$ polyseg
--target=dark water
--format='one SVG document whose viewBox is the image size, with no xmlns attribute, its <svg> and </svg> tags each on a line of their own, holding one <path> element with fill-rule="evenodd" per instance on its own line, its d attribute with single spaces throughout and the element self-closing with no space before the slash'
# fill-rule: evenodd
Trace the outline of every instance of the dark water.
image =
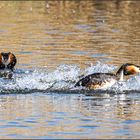
<svg viewBox="0 0 140 140">
<path fill-rule="evenodd" d="M 80 89 L 74 89 L 74 84 L 82 74 L 85 75 L 95 72 L 115 72 L 121 64 L 129 62 L 140 65 L 139 57 L 140 47 L 140 1 L 123 1 L 119 0 L 109 1 L 100 1 L 96 0 L 90 1 L 38 1 L 34 2 L 30 1 L 0 1 L 0 47 L 1 51 L 12 52 L 17 56 L 18 61 L 14 75 L 13 80 L 4 79 L 0 78 L 0 138 L 77 138 L 126 138 L 140 138 L 140 79 L 139 75 L 131 77 L 125 81 L 114 85 L 106 91 L 102 91 L 97 92 Z"/>
</svg>

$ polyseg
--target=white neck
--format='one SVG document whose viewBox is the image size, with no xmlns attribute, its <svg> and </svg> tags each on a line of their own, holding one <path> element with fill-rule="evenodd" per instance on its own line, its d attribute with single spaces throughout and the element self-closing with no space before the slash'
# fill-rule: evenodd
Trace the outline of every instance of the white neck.
<svg viewBox="0 0 140 140">
<path fill-rule="evenodd" d="M 124 77 L 123 79 L 124 75 L 124 71 L 122 70 L 120 74 L 120 78 L 119 81 L 123 81 Z"/>
</svg>

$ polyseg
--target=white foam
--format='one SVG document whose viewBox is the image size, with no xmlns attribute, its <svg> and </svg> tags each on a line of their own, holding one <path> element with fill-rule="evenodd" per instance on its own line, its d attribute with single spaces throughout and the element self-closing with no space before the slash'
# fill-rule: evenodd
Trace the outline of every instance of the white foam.
<svg viewBox="0 0 140 140">
<path fill-rule="evenodd" d="M 51 72 L 47 72 L 47 70 L 41 69 L 29 70 L 26 69 L 22 70 L 20 69 L 16 70 L 15 74 L 14 75 L 14 79 L 11 80 L 0 78 L 0 92 L 10 93 L 17 92 L 24 92 L 28 91 L 33 92 L 31 91 L 37 90 L 46 91 L 51 89 L 52 91 L 59 90 L 59 91 L 64 90 L 69 91 L 67 90 L 72 90 L 74 89 L 74 85 L 81 75 L 81 73 L 85 73 L 83 74 L 86 75 L 97 72 L 113 72 L 116 70 L 116 66 L 104 64 L 99 62 L 95 65 L 92 65 L 83 70 L 84 69 L 80 69 L 78 66 L 72 65 L 61 65 L 56 68 L 57 69 Z M 133 76 L 129 79 L 126 81 L 116 83 L 111 87 L 108 89 L 111 90 L 118 92 L 126 90 L 140 90 L 140 77 L 139 75 L 137 76 Z"/>
</svg>

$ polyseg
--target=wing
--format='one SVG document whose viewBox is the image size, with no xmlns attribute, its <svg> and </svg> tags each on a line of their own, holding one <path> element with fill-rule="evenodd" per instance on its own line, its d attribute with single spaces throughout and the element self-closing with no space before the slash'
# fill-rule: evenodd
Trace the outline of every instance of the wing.
<svg viewBox="0 0 140 140">
<path fill-rule="evenodd" d="M 79 80 L 75 85 L 75 87 L 78 86 L 82 86 L 92 88 L 90 87 L 94 88 L 98 88 L 104 85 L 105 84 L 110 82 L 115 79 L 116 81 L 116 77 L 117 78 L 115 74 L 107 73 L 96 73 L 89 75 Z"/>
</svg>

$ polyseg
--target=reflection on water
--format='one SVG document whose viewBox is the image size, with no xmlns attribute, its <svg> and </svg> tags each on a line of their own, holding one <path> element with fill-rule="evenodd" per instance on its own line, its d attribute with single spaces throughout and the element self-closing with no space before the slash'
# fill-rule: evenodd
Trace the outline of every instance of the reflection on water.
<svg viewBox="0 0 140 140">
<path fill-rule="evenodd" d="M 102 61 L 106 63 L 121 64 L 127 62 L 139 63 L 140 39 L 139 41 L 140 31 L 139 25 L 140 23 L 140 19 L 139 15 L 140 9 L 139 7 L 140 3 L 139 1 L 123 1 L 119 0 L 109 1 L 99 1 L 96 0 L 92 1 L 39 1 L 35 2 L 29 1 L 22 1 L 0 2 L 0 29 L 1 35 L 0 39 L 1 51 L 10 51 L 15 52 L 18 57 L 19 61 L 18 67 L 37 67 L 46 66 L 49 68 L 54 68 L 60 64 L 76 64 L 82 66 L 80 67 L 86 66 L 87 63 L 93 63 L 98 60 Z"/>
<path fill-rule="evenodd" d="M 139 132 L 140 130 L 139 126 L 140 122 L 140 99 L 140 95 L 135 93 L 126 95 L 122 94 L 118 95 L 100 94 L 96 94 L 93 96 L 88 96 L 75 94 L 71 95 L 67 94 L 62 95 L 58 94 L 49 94 L 33 93 L 35 94 L 21 95 L 1 95 L 0 104 L 0 130 L 1 132 L 0 137 L 3 138 L 65 138 L 125 138 L 139 138 L 140 136 Z"/>
<path fill-rule="evenodd" d="M 140 65 L 139 58 L 140 46 L 140 15 L 140 1 L 124 1 L 120 0 L 108 1 L 100 1 L 96 0 L 92 1 L 82 1 L 78 0 L 74 1 L 0 1 L 0 45 L 1 51 L 11 51 L 17 56 L 18 60 L 17 69 L 44 67 L 48 70 L 54 69 L 54 72 L 49 75 L 45 73 L 33 72 L 30 76 L 30 72 L 22 74 L 15 81 L 4 83 L 0 78 L 0 90 L 9 91 L 16 89 L 48 89 L 42 82 L 55 81 L 63 80 L 65 85 L 68 80 L 75 81 L 78 76 L 80 75 L 78 66 L 81 68 L 88 68 L 88 64 L 100 61 L 104 64 L 113 64 L 113 66 L 128 62 L 134 63 Z M 40 93 L 36 92 L 31 94 L 20 94 L 0 95 L 0 138 L 140 138 L 140 130 L 139 126 L 140 122 L 140 98 L 138 93 L 118 94 L 99 93 L 92 96 L 87 96 L 83 94 L 78 94 L 44 93 Z M 138 77 L 132 79 L 126 83 L 123 88 L 128 87 L 139 89 Z M 74 68 L 69 68 L 63 72 L 60 67 L 56 67 L 61 64 L 75 64 Z M 112 70 L 114 68 L 106 66 L 104 71 Z M 64 86 L 61 82 L 54 86 Z M 91 71 L 91 68 L 86 74 Z"/>
</svg>

